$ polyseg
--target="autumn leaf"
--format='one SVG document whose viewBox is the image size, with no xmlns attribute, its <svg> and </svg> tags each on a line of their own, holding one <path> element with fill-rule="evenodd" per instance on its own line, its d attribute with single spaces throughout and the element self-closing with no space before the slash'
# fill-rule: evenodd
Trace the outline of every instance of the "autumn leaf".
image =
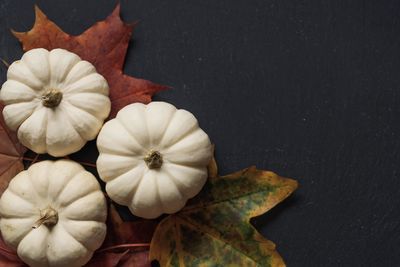
<svg viewBox="0 0 400 267">
<path fill-rule="evenodd" d="M 23 50 L 27 51 L 34 48 L 45 48 L 49 50 L 56 48 L 62 48 L 78 54 L 82 58 L 94 64 L 98 72 L 104 76 L 108 82 L 110 87 L 110 98 L 112 102 L 112 109 L 110 117 L 114 117 L 119 110 L 126 105 L 135 102 L 150 103 L 152 95 L 168 87 L 156 84 L 146 80 L 136 78 L 123 74 L 122 70 L 128 46 L 135 24 L 127 24 L 122 21 L 120 15 L 120 5 L 118 4 L 114 11 L 103 21 L 97 23 L 78 36 L 73 36 L 66 33 L 59 28 L 55 23 L 48 19 L 42 11 L 35 5 L 36 20 L 32 29 L 27 32 L 18 32 L 12 31 L 13 33 L 23 45 Z"/>
<path fill-rule="evenodd" d="M 21 261 L 23 260 L 20 260 L 16 252 L 9 249 L 6 245 L 4 241 L 0 235 L 0 266 L 15 267 L 25 267 L 28 266 Z"/>
<path fill-rule="evenodd" d="M 150 254 L 150 260 L 158 260 L 161 266 L 269 266 L 274 267 L 285 266 L 284 262 L 276 250 L 274 243 L 264 238 L 250 223 L 250 218 L 260 215 L 266 212 L 290 195 L 297 187 L 297 182 L 291 179 L 281 177 L 271 172 L 259 170 L 253 167 L 223 177 L 214 177 L 216 173 L 215 160 L 210 172 L 210 178 L 202 192 L 196 197 L 181 211 L 164 219 L 158 226 L 151 243 Z"/>
<path fill-rule="evenodd" d="M 6 126 L 2 115 L 0 115 L 0 195 L 5 191 L 8 186 L 9 181 L 18 173 L 24 169 L 23 162 L 22 163 L 23 156 L 27 149 L 18 142 L 16 134 L 9 131 Z M 4 107 L 0 102 L 0 110 L 1 114 Z"/>
<path fill-rule="evenodd" d="M 110 253 L 112 252 L 96 254 L 85 267 L 150 267 L 151 265 L 148 259 L 148 251 L 138 251 L 138 252 L 126 250 L 124 252 L 118 253 Z"/>
<path fill-rule="evenodd" d="M 102 246 L 94 255 L 94 256 L 86 266 L 87 267 L 128 267 L 132 266 L 139 267 L 150 267 L 149 256 L 149 252 L 150 242 L 158 222 L 155 220 L 138 219 L 137 221 L 123 221 L 113 205 L 110 205 L 107 223 L 107 232 L 106 239 Z"/>
</svg>

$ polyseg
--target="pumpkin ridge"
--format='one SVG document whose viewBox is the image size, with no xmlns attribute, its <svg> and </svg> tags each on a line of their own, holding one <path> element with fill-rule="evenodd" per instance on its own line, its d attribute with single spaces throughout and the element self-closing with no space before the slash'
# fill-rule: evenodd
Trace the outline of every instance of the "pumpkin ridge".
<svg viewBox="0 0 400 267">
<path fill-rule="evenodd" d="M 132 204 L 136 202 L 137 202 L 136 199 L 137 195 L 136 193 L 142 184 L 145 176 L 150 170 L 148 169 L 146 170 L 145 168 L 145 171 L 141 177 L 141 178 L 137 186 L 136 187 L 135 194 L 133 194 L 132 200 L 131 202 Z"/>
<path fill-rule="evenodd" d="M 27 199 L 22 196 L 17 192 L 16 192 L 12 189 L 13 188 L 9 186 L 8 188 L 11 194 L 12 193 L 14 195 L 18 196 L 19 198 L 25 200 L 25 202 L 30 203 L 31 203 L 31 200 Z M 33 191 L 35 191 L 34 189 Z M 33 204 L 32 206 L 34 206 Z"/>
<path fill-rule="evenodd" d="M 164 137 L 167 130 L 170 126 L 170 124 L 175 115 L 177 111 L 176 107 L 172 106 L 174 105 L 168 104 L 173 108 L 173 112 L 171 112 L 166 120 L 166 126 L 163 130 L 160 137 L 158 138 L 158 142 L 157 144 L 153 143 L 154 137 L 153 138 L 153 133 L 148 132 L 151 142 L 150 142 L 152 146 L 156 146 L 155 145 L 159 147 L 162 146 L 163 140 Z M 145 110 L 146 119 L 146 123 L 148 119 L 149 121 L 149 113 L 153 105 L 160 103 L 162 103 L 163 102 L 153 101 L 148 104 Z M 158 151 L 160 150 L 158 149 L 157 149 Z"/>
<path fill-rule="evenodd" d="M 9 246 L 10 247 L 15 249 L 18 246 L 13 244 L 17 244 L 21 242 L 21 240 L 33 230 L 30 226 L 34 223 L 36 219 L 35 220 L 34 216 L 29 216 L 31 217 L 15 217 L 11 218 L 3 217 L 1 218 L 2 224 L 15 225 L 15 221 L 18 221 L 18 223 L 21 223 L 21 221 L 25 221 L 23 222 L 28 226 L 18 232 L 18 236 L 12 241 L 14 242 L 6 242 Z M 4 235 L 3 238 L 4 240 Z"/>
<path fill-rule="evenodd" d="M 156 204 L 161 205 L 161 209 L 163 213 L 165 213 L 166 207 L 161 198 L 161 196 L 160 185 L 159 185 L 157 177 L 153 178 L 155 179 L 156 192 L 157 198 L 158 203 Z"/>
<path fill-rule="evenodd" d="M 27 85 L 16 80 L 8 80 L 1 86 L 0 95 L 0 99 L 3 103 L 8 105 L 10 104 L 26 102 L 30 102 L 34 100 L 34 99 L 38 97 L 38 92 L 34 90 L 30 87 Z M 15 88 L 16 87 L 20 88 L 17 90 L 21 91 L 18 96 L 19 97 L 21 92 L 25 94 L 23 95 L 28 95 L 30 96 L 29 100 L 28 98 L 24 99 L 21 98 L 17 98 L 13 100 L 4 100 L 4 94 L 5 94 L 9 93 L 7 92 L 8 90 L 12 91 L 16 91 Z M 12 87 L 9 89 L 7 88 Z"/>
<path fill-rule="evenodd" d="M 142 169 L 137 172 L 141 172 L 139 174 L 135 175 L 136 177 L 135 176 L 136 183 L 130 191 L 130 192 L 126 197 L 126 199 L 128 199 L 131 201 L 123 201 L 125 202 L 114 200 L 114 201 L 121 205 L 127 205 L 133 201 L 133 196 L 137 190 L 138 186 L 141 181 L 145 171 L 146 171 L 144 166 L 143 168 L 143 165 L 138 165 L 132 169 L 120 175 L 114 179 L 106 183 L 106 192 L 109 185 L 110 185 L 114 182 L 115 184 L 117 179 L 122 179 L 123 174 L 124 175 L 126 175 L 130 172 L 133 172 L 136 168 L 140 168 Z M 111 194 L 113 193 L 109 192 L 110 195 L 113 195 Z M 128 176 L 131 177 L 131 175 Z"/>
<path fill-rule="evenodd" d="M 117 117 L 115 121 L 119 123 L 119 125 L 138 146 L 139 147 L 141 148 L 143 152 L 147 152 L 147 150 L 134 136 L 127 127 L 125 127 L 124 123 L 120 120 Z M 133 153 L 132 151 L 132 154 L 127 155 L 130 156 L 136 156 L 141 157 L 144 155 L 137 153 L 137 155 L 132 155 Z M 108 127 L 107 125 L 104 127 Z M 110 154 L 112 154 L 111 152 Z M 120 152 L 119 154 L 121 154 Z"/>
<path fill-rule="evenodd" d="M 68 207 L 70 205 L 84 197 L 85 197 L 97 192 L 101 188 L 92 188 L 92 189 L 83 193 L 82 194 L 84 195 L 80 195 L 75 198 L 71 198 L 70 200 L 66 202 L 61 205 L 58 200 L 57 202 L 60 206 L 62 208 Z M 60 192 L 57 199 L 62 195 Z M 77 179 L 76 177 L 75 179 Z M 81 179 L 80 177 L 79 179 Z"/>
<path fill-rule="evenodd" d="M 59 232 L 69 236 L 71 241 L 72 239 L 73 241 L 71 242 L 76 242 L 80 247 L 79 251 L 82 249 L 84 249 L 85 254 L 89 253 L 90 255 L 89 259 L 91 258 L 92 252 L 93 251 L 89 250 L 80 242 L 71 235 L 70 234 L 61 224 L 57 224 L 57 229 L 53 229 L 56 230 Z M 52 238 L 51 239 L 53 240 L 55 236 L 55 233 L 50 232 L 47 238 L 48 239 Z M 53 252 L 53 253 L 55 252 L 48 249 L 46 251 L 46 258 L 49 262 L 49 253 Z M 77 258 L 79 259 L 74 259 L 77 260 L 82 260 L 82 258 Z M 49 244 L 49 240 L 45 243 Z M 55 266 L 58 266 L 58 264 L 55 264 Z M 57 242 L 52 241 L 52 242 L 57 243 Z M 51 266 L 49 263 L 49 267 Z M 55 247 L 57 247 L 56 245 Z M 74 266 L 76 266 L 75 264 Z M 86 256 L 87 258 L 87 255 Z"/>
<path fill-rule="evenodd" d="M 134 160 L 134 163 L 131 165 L 117 168 L 113 169 L 114 173 L 112 176 L 106 176 L 108 177 L 103 176 L 102 179 L 103 181 L 107 182 L 111 181 L 124 174 L 130 171 L 135 167 L 134 165 L 139 163 L 142 159 L 135 157 L 127 155 L 122 155 L 105 153 L 101 152 L 98 159 L 97 160 L 97 166 L 100 161 L 100 160 L 104 160 L 104 156 L 107 160 L 107 157 L 123 158 L 126 159 Z M 99 173 L 103 173 L 103 171 L 102 170 L 98 168 Z M 107 171 L 109 171 L 109 168 L 107 168 Z M 114 174 L 117 173 L 116 175 Z"/>
<path fill-rule="evenodd" d="M 36 210 L 34 209 L 36 208 L 34 204 L 32 204 L 32 202 L 23 198 L 17 193 L 14 192 L 10 190 L 9 194 L 13 195 L 23 202 L 24 202 L 29 205 L 32 210 Z M 5 215 L 1 214 L 1 217 L 7 217 L 7 215 Z M 20 218 L 25 218 L 25 216 L 24 216 Z M 32 217 L 34 214 L 35 213 L 32 213 Z"/>
<path fill-rule="evenodd" d="M 101 94 L 90 92 L 81 92 L 83 93 L 65 94 L 65 102 L 78 109 L 83 110 L 88 113 L 97 118 L 96 115 L 97 115 L 103 120 L 105 120 L 108 116 L 106 113 L 104 116 L 100 116 L 98 115 L 100 114 L 92 114 L 98 112 L 98 110 L 96 109 L 92 109 L 90 112 L 86 105 L 85 107 L 80 106 L 76 103 L 76 99 L 72 99 L 70 98 L 75 97 L 81 94 L 82 94 L 86 95 L 87 96 L 79 96 L 82 98 L 86 98 L 90 99 L 94 97 L 98 97 L 99 96 L 104 97 L 105 102 L 109 103 L 109 101 L 108 96 Z M 88 96 L 85 94 L 89 94 L 91 96 Z M 100 99 L 95 99 L 98 100 Z"/>
<path fill-rule="evenodd" d="M 53 193 L 51 197 L 53 199 L 51 200 L 58 199 L 58 198 L 63 190 L 66 188 L 70 181 L 72 179 L 77 175 L 80 173 L 85 171 L 82 166 L 81 167 L 78 163 L 79 168 L 77 168 L 76 167 L 75 172 L 71 172 L 63 176 L 65 177 L 64 183 L 61 188 L 54 188 L 54 186 L 51 182 L 51 180 L 57 179 L 57 177 L 51 176 L 49 178 L 49 190 L 56 193 Z M 71 163 L 72 161 L 64 159 L 56 161 L 53 165 L 52 168 L 56 168 L 55 167 L 59 168 L 61 167 L 57 165 L 68 163 Z M 54 190 L 58 189 L 57 190 L 57 191 Z M 53 174 L 53 169 L 52 172 Z"/>
<path fill-rule="evenodd" d="M 76 64 L 70 71 L 65 78 L 64 82 L 62 83 L 65 85 L 71 84 L 78 81 L 84 77 L 97 72 L 95 66 L 89 62 L 85 60 L 82 60 Z M 77 67 L 81 67 L 83 69 L 81 69 Z"/>
<path fill-rule="evenodd" d="M 55 83 L 59 85 L 62 85 L 72 68 L 73 67 L 82 60 L 77 54 L 68 51 L 64 49 L 58 48 L 52 49 L 54 50 L 49 51 L 48 60 L 50 72 L 49 75 L 50 86 L 53 87 Z M 61 77 L 57 77 L 53 72 L 50 71 L 55 67 L 53 65 L 52 67 L 52 61 L 56 61 L 54 63 L 59 65 L 61 62 L 63 65 L 64 69 Z M 57 73 L 58 76 L 61 73 Z"/>
<path fill-rule="evenodd" d="M 44 83 L 44 84 L 48 82 L 50 78 L 50 72 L 47 73 L 47 77 L 44 79 L 43 79 L 40 77 L 38 75 L 34 70 L 35 69 L 30 67 L 33 65 L 37 65 L 36 62 L 38 60 L 43 60 L 48 62 L 49 55 L 49 51 L 48 51 L 45 49 L 41 49 L 41 52 L 42 50 L 45 54 L 43 59 L 43 57 L 39 59 L 37 58 L 31 58 L 29 57 L 31 52 L 26 53 L 22 56 L 21 61 L 23 61 L 28 67 L 34 76 L 39 80 Z M 48 63 L 47 66 L 49 70 L 50 70 L 50 67 Z M 43 70 L 43 68 L 41 65 L 40 69 Z M 44 54 L 40 55 L 43 56 L 43 55 Z"/>
<path fill-rule="evenodd" d="M 79 137 L 79 141 L 77 138 L 71 138 L 71 143 L 67 145 L 77 147 L 77 148 L 73 150 L 67 150 L 70 152 L 67 154 L 73 153 L 81 149 L 85 145 L 87 141 L 81 136 L 79 132 L 77 132 L 66 115 L 62 105 L 58 109 L 58 111 L 52 110 L 47 114 L 50 117 L 52 113 L 54 118 L 48 118 L 48 121 L 53 121 L 53 123 L 58 122 L 59 124 L 62 120 L 64 130 L 67 129 L 65 124 L 69 124 L 70 127 L 68 127 L 69 130 L 73 130 L 77 135 L 75 136 Z M 61 139 L 60 140 L 61 136 L 53 139 L 57 142 L 49 142 L 49 129 L 55 128 L 54 125 L 50 126 L 51 124 L 47 123 L 46 140 L 47 150 L 50 155 L 56 156 L 60 156 L 66 153 L 58 153 L 60 150 L 60 145 L 59 143 L 65 141 Z M 50 143 L 52 147 L 50 150 Z M 64 148 L 66 145 L 64 142 Z M 54 133 L 54 130 L 51 132 Z M 56 148 L 53 147 L 56 146 Z"/>
<path fill-rule="evenodd" d="M 165 175 L 168 177 L 162 177 L 162 179 L 170 179 L 171 183 L 172 181 L 173 186 L 179 194 L 179 197 L 180 195 L 181 199 L 185 199 L 185 204 L 187 200 L 187 197 L 182 193 L 178 187 L 175 182 L 175 180 L 171 179 L 170 175 L 168 174 Z M 164 214 L 165 212 L 167 209 L 163 201 L 162 202 L 161 194 L 162 194 L 160 190 L 160 185 L 161 184 L 157 183 L 158 194 L 160 199 L 160 202 L 162 206 Z"/>
<path fill-rule="evenodd" d="M 87 250 L 91 252 L 93 252 L 93 250 L 87 247 L 72 234 L 71 233 L 65 225 L 67 222 L 64 222 L 64 221 L 59 224 L 62 224 L 58 227 L 62 227 L 62 228 L 71 238 L 75 240 L 83 247 Z M 79 221 L 82 222 L 87 222 L 86 220 L 84 221 Z"/>
<path fill-rule="evenodd" d="M 20 80 L 20 76 L 12 75 L 15 77 L 10 78 L 10 80 L 14 80 L 19 82 L 31 88 L 36 91 L 42 91 L 43 89 L 43 82 L 34 75 L 29 67 L 24 61 L 20 60 L 14 62 L 10 65 L 9 69 L 16 66 L 16 65 L 13 64 L 18 64 L 23 65 L 26 70 L 28 71 L 31 76 L 33 76 L 36 81 L 35 80 L 35 84 L 37 82 L 42 85 L 40 87 L 36 87 L 29 85 L 31 84 L 27 84 L 22 80 Z M 7 80 L 9 79 L 7 74 Z M 25 79 L 25 76 L 24 77 Z"/>
<path fill-rule="evenodd" d="M 147 152 L 148 148 L 147 148 L 140 142 L 139 141 L 135 136 L 135 135 L 129 128 L 125 126 L 125 122 L 124 121 L 121 117 L 122 112 L 118 112 L 117 116 L 113 120 L 117 121 L 132 138 L 139 146 L 140 147 L 141 147 L 143 151 Z M 135 105 L 135 107 L 141 106 L 141 107 L 146 105 L 139 103 L 135 103 L 130 105 L 131 106 Z M 141 113 L 144 110 L 140 110 Z M 123 112 L 124 112 L 124 110 L 120 110 Z M 136 112 L 138 112 L 137 110 Z M 107 127 L 106 125 L 105 127 Z M 147 129 L 146 130 L 147 132 Z"/>
<path fill-rule="evenodd" d="M 182 166 L 195 169 L 198 169 L 204 165 L 200 165 L 192 162 L 185 162 L 183 163 L 179 162 L 169 159 L 168 158 L 168 153 L 166 156 L 165 162 L 169 163 L 170 164 Z"/>
<path fill-rule="evenodd" d="M 38 163 L 44 170 L 44 165 L 46 169 L 45 170 L 44 175 L 46 178 L 46 191 L 45 189 L 46 195 L 44 196 L 42 196 L 37 189 L 39 188 L 35 184 L 38 182 L 31 179 L 38 174 L 33 172 L 31 167 L 29 167 L 27 171 L 28 171 L 27 179 L 25 180 L 29 180 L 30 184 L 31 184 L 32 188 L 36 195 L 36 203 L 42 202 L 40 201 L 48 198 L 49 181 L 48 176 L 52 168 L 53 164 L 53 162 L 49 161 L 43 161 Z M 42 185 L 38 186 L 42 189 Z"/>
<path fill-rule="evenodd" d="M 171 173 L 168 169 L 169 168 L 164 168 L 164 172 L 166 172 L 166 173 L 174 183 L 179 185 L 181 186 L 177 186 L 178 190 L 184 198 L 187 201 L 189 198 L 186 193 L 184 189 L 182 193 L 181 187 L 184 188 L 188 187 L 186 186 L 179 180 L 173 175 Z"/>
<path fill-rule="evenodd" d="M 19 136 L 19 130 L 24 123 L 38 110 L 40 106 L 38 105 L 33 105 L 33 104 L 37 104 L 32 102 L 35 100 L 33 100 L 29 102 L 19 102 L 14 104 L 32 104 L 33 107 L 32 106 L 32 110 L 29 115 L 28 115 L 20 122 L 18 127 L 15 131 L 17 132 L 18 139 L 20 139 Z M 9 104 L 11 105 L 6 105 L 8 106 L 15 105 L 13 104 Z"/>
<path fill-rule="evenodd" d="M 146 105 L 142 105 L 145 107 L 141 110 L 140 109 L 141 115 L 145 118 L 142 121 L 144 125 L 143 126 L 143 127 L 145 131 L 145 136 L 147 136 L 149 145 L 151 150 L 154 146 L 153 142 L 152 144 L 152 139 L 150 134 L 147 120 L 146 111 L 147 107 Z M 148 151 L 149 153 L 149 150 Z"/>
<path fill-rule="evenodd" d="M 69 217 L 64 215 L 65 211 L 66 210 L 71 206 L 75 204 L 76 204 L 76 202 L 84 200 L 86 198 L 88 198 L 93 197 L 91 196 L 99 193 L 99 190 L 96 190 L 88 194 L 75 200 L 68 205 L 64 206 L 60 212 L 60 216 L 66 217 L 66 218 L 70 219 Z M 81 220 L 84 221 L 88 221 L 85 219 Z M 96 221 L 95 219 L 91 219 L 91 220 Z M 102 194 L 104 193 L 100 191 Z M 73 218 L 72 220 L 74 220 Z M 78 219 L 77 221 L 79 221 Z"/>
<path fill-rule="evenodd" d="M 67 220 L 65 220 L 61 222 L 64 229 L 70 236 L 76 240 L 84 247 L 88 250 L 88 251 L 93 252 L 99 248 L 99 246 L 98 246 L 92 248 L 88 246 L 85 245 L 82 241 L 78 240 L 72 232 L 70 228 L 74 228 L 70 226 L 69 227 L 70 223 L 75 224 L 75 223 L 79 224 L 82 223 L 86 223 L 90 222 L 91 223 L 95 223 L 103 228 L 105 228 L 107 227 L 105 223 L 104 222 L 96 221 L 90 220 L 92 221 L 88 221 L 65 219 Z M 104 241 L 105 235 L 104 233 L 103 241 Z M 80 226 L 83 227 L 85 226 Z"/>
<path fill-rule="evenodd" d="M 62 190 L 58 192 L 58 194 L 54 197 L 58 199 L 62 194 L 68 187 L 72 180 L 76 179 L 78 175 L 79 175 L 86 172 L 86 171 L 87 170 L 83 169 L 73 175 L 69 176 L 70 177 L 67 182 L 67 183 L 64 184 Z M 67 206 L 69 205 L 65 205 L 63 206 Z M 69 203 L 71 204 L 74 202 Z"/>
<path fill-rule="evenodd" d="M 22 243 L 23 245 L 23 242 L 27 237 L 33 233 L 32 229 L 31 231 L 28 232 L 21 240 L 18 245 L 16 249 L 17 253 L 17 254 L 20 258 L 24 258 L 20 255 L 20 247 Z M 47 243 L 49 238 L 50 233 L 49 232 L 47 228 L 46 227 L 46 231 L 47 231 L 45 239 L 43 243 Z M 46 263 L 46 267 L 49 267 L 49 262 L 47 256 L 47 251 L 46 254 L 46 260 L 45 258 Z"/>
<path fill-rule="evenodd" d="M 197 119 L 195 119 L 196 121 L 189 130 L 178 138 L 173 142 L 169 143 L 167 149 L 172 146 L 181 141 L 199 128 L 199 125 Z M 165 131 L 166 133 L 171 124 L 172 120 L 171 119 L 169 126 Z M 160 142 L 161 144 L 163 140 L 161 140 Z M 163 138 L 165 136 L 165 132 L 164 134 Z"/>
<path fill-rule="evenodd" d="M 62 86 L 62 90 L 65 94 L 69 94 L 82 93 L 87 91 L 79 92 L 69 92 L 70 88 L 70 87 L 75 86 L 77 85 L 75 84 L 81 82 L 81 80 L 86 79 L 90 76 L 98 76 L 95 74 L 99 74 L 97 72 L 93 72 L 86 75 L 79 78 L 79 79 L 69 83 L 64 84 L 63 88 Z M 108 93 L 107 95 L 103 94 L 103 92 L 99 91 L 101 92 L 96 92 L 95 94 L 99 93 L 99 94 L 103 95 L 108 96 Z M 95 93 L 88 91 L 91 93 Z M 65 78 L 67 78 L 66 76 Z"/>
<path fill-rule="evenodd" d="M 59 82 L 60 84 L 64 84 L 69 74 L 72 70 L 78 63 L 82 61 L 81 56 L 80 58 L 77 54 L 78 60 L 72 64 L 67 66 L 67 68 L 64 74 L 64 78 L 63 76 L 62 78 Z M 49 58 L 48 56 L 49 62 L 49 66 L 50 64 L 50 52 L 49 54 Z M 48 68 L 50 69 L 50 73 L 52 68 Z M 62 91 L 62 88 L 59 89 Z M 51 75 L 50 78 L 51 80 Z"/>
<path fill-rule="evenodd" d="M 63 107 L 63 111 L 65 112 L 66 116 L 70 121 L 71 124 L 75 130 L 80 136 L 83 140 L 87 140 L 87 141 L 95 139 L 97 136 L 97 134 L 100 129 L 102 125 L 102 123 L 100 119 L 83 109 L 78 108 L 73 105 L 71 105 L 71 103 L 67 101 L 66 100 L 63 104 L 68 107 Z M 94 137 L 89 138 L 83 137 L 84 133 L 81 133 L 81 131 L 77 129 L 76 125 L 75 124 L 77 123 L 74 119 L 75 116 L 71 115 L 72 112 L 81 112 L 85 113 L 97 122 L 95 123 L 99 125 L 91 128 L 96 129 L 96 134 L 94 134 Z M 79 111 L 72 111 L 73 109 L 77 110 Z"/>
<path fill-rule="evenodd" d="M 62 89 L 63 93 L 68 94 L 86 93 L 93 93 L 100 94 L 105 96 L 109 96 L 109 91 L 108 84 L 104 77 L 100 75 L 100 74 L 96 72 L 97 73 L 92 73 L 72 83 L 64 85 Z M 84 82 L 91 84 L 94 82 L 89 79 L 93 77 L 97 77 L 99 78 L 98 83 L 104 83 L 98 86 L 100 87 L 96 87 L 86 88 L 88 87 L 80 88 L 83 86 L 78 83 L 83 83 L 83 79 L 84 80 L 88 80 L 91 82 L 85 81 Z"/>
<path fill-rule="evenodd" d="M 36 189 L 35 185 L 34 187 L 34 181 L 29 177 L 32 177 L 34 174 L 31 168 L 30 166 L 28 169 L 23 172 L 27 172 L 26 179 L 24 179 L 25 182 L 29 182 L 31 189 L 32 187 L 32 191 L 35 195 L 34 197 L 35 201 L 35 205 L 36 204 L 43 198 Z M 43 165 L 48 163 L 42 162 L 37 163 Z M 48 172 L 49 171 L 45 172 L 48 173 Z"/>
<path fill-rule="evenodd" d="M 26 121 L 26 119 L 30 117 L 33 113 L 34 112 L 36 107 L 36 103 L 28 102 L 17 102 L 19 103 L 15 103 L 8 105 L 6 105 L 3 110 L 3 117 L 6 122 L 7 125 L 10 130 L 15 131 L 17 131 L 17 135 L 18 134 L 18 130 L 21 124 Z M 8 122 L 7 124 L 8 118 L 6 117 L 10 117 L 5 114 L 6 113 L 10 112 L 6 110 L 8 110 L 11 107 L 15 108 L 16 104 L 18 107 L 16 108 L 21 108 L 19 107 L 23 105 L 27 107 L 22 107 L 26 110 L 22 111 L 27 113 L 24 115 L 24 118 L 18 122 L 15 128 L 14 125 L 11 125 L 12 122 Z"/>
</svg>

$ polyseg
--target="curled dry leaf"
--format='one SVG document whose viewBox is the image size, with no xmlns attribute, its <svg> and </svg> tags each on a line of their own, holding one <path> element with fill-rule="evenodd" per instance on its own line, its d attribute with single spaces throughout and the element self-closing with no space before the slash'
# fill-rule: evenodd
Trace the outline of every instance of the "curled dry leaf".
<svg viewBox="0 0 400 267">
<path fill-rule="evenodd" d="M 161 266 L 270 266 L 276 267 L 285 266 L 284 262 L 276 250 L 274 243 L 264 238 L 250 223 L 250 218 L 263 214 L 290 195 L 297 187 L 297 182 L 291 179 L 281 177 L 272 172 L 264 171 L 252 167 L 223 177 L 210 177 L 202 192 L 196 197 L 181 211 L 164 219 L 158 226 L 151 243 L 150 254 L 150 260 L 158 260 Z M 214 174 L 216 170 L 215 162 L 211 165 L 210 174 Z"/>
<path fill-rule="evenodd" d="M 6 126 L 2 115 L 2 111 L 4 107 L 0 102 L 0 196 L 8 186 L 9 181 L 18 173 L 24 169 L 23 162 L 22 163 L 23 156 L 27 149 L 19 143 L 15 133 L 9 131 Z"/>
<path fill-rule="evenodd" d="M 128 46 L 135 24 L 127 24 L 122 21 L 120 15 L 120 5 L 117 5 L 114 11 L 103 21 L 97 23 L 78 36 L 73 36 L 66 33 L 59 28 L 55 23 L 48 19 L 42 11 L 36 6 L 35 9 L 36 18 L 34 26 L 30 31 L 24 32 L 17 32 L 13 31 L 13 33 L 23 45 L 23 50 L 27 51 L 34 48 L 45 48 L 49 50 L 56 48 L 62 48 L 78 54 L 81 58 L 94 64 L 98 72 L 104 76 L 108 82 L 110 87 L 110 98 L 112 102 L 112 108 L 110 117 L 114 117 L 117 111 L 128 104 L 136 102 L 149 103 L 153 94 L 168 87 L 156 84 L 147 80 L 135 78 L 124 74 L 122 70 Z"/>
</svg>

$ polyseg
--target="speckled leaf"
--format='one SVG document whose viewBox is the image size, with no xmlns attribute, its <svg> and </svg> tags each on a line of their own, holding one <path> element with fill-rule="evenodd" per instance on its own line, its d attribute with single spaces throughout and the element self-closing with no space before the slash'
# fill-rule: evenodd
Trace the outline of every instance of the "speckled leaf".
<svg viewBox="0 0 400 267">
<path fill-rule="evenodd" d="M 265 213 L 292 193 L 297 187 L 297 182 L 291 179 L 281 177 L 272 172 L 259 170 L 253 167 L 223 177 L 211 177 L 202 192 L 196 197 L 181 211 L 164 219 L 158 226 L 152 240 L 150 250 L 150 260 L 159 260 L 160 266 L 225 266 L 285 266 L 284 262 L 276 250 L 274 243 L 264 238 L 250 223 L 251 218 Z M 216 172 L 216 165 L 210 172 Z"/>
</svg>

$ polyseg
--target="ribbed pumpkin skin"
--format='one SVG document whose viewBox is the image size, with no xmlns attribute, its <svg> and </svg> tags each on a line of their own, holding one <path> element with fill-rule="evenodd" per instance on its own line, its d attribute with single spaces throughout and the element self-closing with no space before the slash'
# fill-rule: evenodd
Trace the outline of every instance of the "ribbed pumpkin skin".
<svg viewBox="0 0 400 267">
<path fill-rule="evenodd" d="M 51 51 L 41 48 L 27 51 L 20 60 L 11 63 L 7 73 L 7 80 L 2 86 L 0 93 L 0 98 L 5 105 L 3 113 L 6 124 L 11 130 L 18 131 L 18 138 L 22 144 L 37 153 L 48 153 L 53 156 L 60 157 L 73 153 L 81 149 L 88 140 L 93 140 L 97 135 L 110 111 L 111 103 L 108 96 L 109 92 L 109 87 L 104 77 L 97 73 L 95 67 L 75 54 L 62 49 L 55 49 Z M 44 95 L 55 88 L 63 95 L 58 106 L 52 107 L 46 106 L 43 101 Z"/>
<path fill-rule="evenodd" d="M 106 225 L 107 207 L 104 195 L 96 178 L 79 164 L 68 160 L 61 160 L 57 161 L 45 161 L 34 164 L 27 170 L 20 173 L 12 179 L 7 189 L 0 198 L 0 229 L 4 240 L 8 246 L 15 249 L 22 260 L 33 267 L 69 267 L 82 266 L 91 259 L 94 251 L 100 247 L 106 235 Z M 58 212 L 58 222 L 53 226 L 42 225 L 35 229 L 32 228 L 41 216 L 40 211 L 45 209 L 49 206 Z"/>
<path fill-rule="evenodd" d="M 122 205 L 128 206 L 133 214 L 145 218 L 154 218 L 159 216 L 163 213 L 175 213 L 183 207 L 188 199 L 194 197 L 201 189 L 207 180 L 207 166 L 212 156 L 212 146 L 208 136 L 199 126 L 196 118 L 189 111 L 176 109 L 173 105 L 163 102 L 152 102 L 147 105 L 138 103 L 132 104 L 120 110 L 115 119 L 108 121 L 101 130 L 97 140 L 97 145 L 100 153 L 97 163 L 98 172 L 102 180 L 106 182 L 106 190 L 111 199 Z M 163 161 L 160 168 L 151 169 L 143 159 L 152 151 L 160 152 Z"/>
</svg>

